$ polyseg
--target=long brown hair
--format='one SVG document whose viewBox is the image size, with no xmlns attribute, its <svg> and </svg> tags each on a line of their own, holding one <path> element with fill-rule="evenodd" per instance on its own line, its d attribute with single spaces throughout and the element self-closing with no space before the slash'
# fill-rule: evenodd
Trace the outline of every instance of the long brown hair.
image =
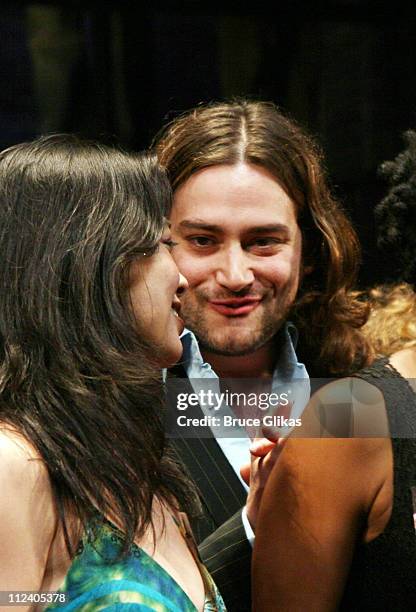
<svg viewBox="0 0 416 612">
<path fill-rule="evenodd" d="M 238 100 L 230 102 L 202 105 L 172 121 L 156 137 L 154 147 L 161 163 L 166 167 L 173 189 L 177 188 L 193 174 L 206 167 L 222 164 L 250 163 L 267 169 L 295 203 L 298 221 L 303 237 L 303 277 L 297 300 L 291 315 L 301 334 L 300 348 L 311 372 L 316 375 L 323 373 L 347 373 L 360 367 L 367 362 L 368 350 L 366 341 L 359 331 L 367 316 L 367 307 L 348 294 L 354 284 L 360 259 L 360 251 L 357 237 L 346 215 L 330 193 L 322 166 L 322 155 L 316 144 L 293 121 L 288 119 L 273 103 Z"/>
<path fill-rule="evenodd" d="M 171 200 L 170 186 L 164 172 L 153 157 L 132 155 L 98 144 L 81 141 L 71 135 L 54 135 L 12 147 L 0 154 L 0 251 L 2 264 L 0 276 L 0 422 L 19 431 L 34 445 L 47 467 L 69 551 L 73 552 L 67 528 L 68 509 L 86 525 L 97 512 L 117 518 L 126 538 L 126 547 L 136 535 L 142 533 L 151 520 L 152 500 L 155 494 L 171 503 L 190 506 L 192 490 L 173 461 L 166 455 L 162 413 L 162 388 L 159 371 L 147 358 L 149 348 L 145 338 L 139 335 L 130 302 L 127 279 L 130 262 L 157 248 Z"/>
</svg>

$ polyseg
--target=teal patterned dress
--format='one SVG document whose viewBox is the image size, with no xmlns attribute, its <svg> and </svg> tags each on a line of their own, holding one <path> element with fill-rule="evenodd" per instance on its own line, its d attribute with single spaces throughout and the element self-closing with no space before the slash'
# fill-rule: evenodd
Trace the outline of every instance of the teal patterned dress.
<svg viewBox="0 0 416 612">
<path fill-rule="evenodd" d="M 64 583 L 58 592 L 66 594 L 66 604 L 50 604 L 45 610 L 58 610 L 62 612 L 146 612 L 150 611 L 167 612 L 196 612 L 196 607 L 174 579 L 150 556 L 142 549 L 133 544 L 126 556 L 116 559 L 122 547 L 121 535 L 109 524 L 104 522 L 100 525 L 93 538 L 85 536 L 66 576 Z M 224 612 L 226 608 L 216 587 L 204 566 L 197 561 L 204 581 L 206 595 L 204 612 Z"/>
</svg>

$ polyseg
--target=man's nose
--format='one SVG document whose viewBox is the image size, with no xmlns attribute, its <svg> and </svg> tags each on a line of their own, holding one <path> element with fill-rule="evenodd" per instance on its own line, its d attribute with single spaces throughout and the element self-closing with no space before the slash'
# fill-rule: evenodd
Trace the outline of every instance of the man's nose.
<svg viewBox="0 0 416 612">
<path fill-rule="evenodd" d="M 254 282 L 254 275 L 248 255 L 239 245 L 228 249 L 222 252 L 220 261 L 215 276 L 217 283 L 232 291 L 240 291 Z"/>
</svg>

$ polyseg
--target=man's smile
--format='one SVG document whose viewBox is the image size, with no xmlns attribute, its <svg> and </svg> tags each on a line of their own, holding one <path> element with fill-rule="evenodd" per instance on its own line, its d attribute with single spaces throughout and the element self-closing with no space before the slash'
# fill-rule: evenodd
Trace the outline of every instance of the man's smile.
<svg viewBox="0 0 416 612">
<path fill-rule="evenodd" d="M 222 315 L 234 317 L 248 314 L 255 310 L 262 300 L 262 297 L 243 297 L 239 298 L 235 297 L 236 298 L 231 298 L 219 300 L 209 300 L 209 304 L 211 308 Z"/>
</svg>

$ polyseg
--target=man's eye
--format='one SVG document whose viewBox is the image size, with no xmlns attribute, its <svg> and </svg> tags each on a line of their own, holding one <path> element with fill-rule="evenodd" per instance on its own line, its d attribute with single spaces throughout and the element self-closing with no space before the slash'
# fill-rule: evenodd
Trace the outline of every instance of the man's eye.
<svg viewBox="0 0 416 612">
<path fill-rule="evenodd" d="M 270 238 L 259 238 L 252 241 L 248 246 L 248 247 L 252 246 L 257 247 L 266 247 L 275 246 L 281 244 L 282 244 L 283 240 L 282 239 L 269 237 Z"/>
<path fill-rule="evenodd" d="M 198 247 L 208 247 L 213 245 L 214 244 L 214 240 L 213 239 L 206 236 L 190 236 L 188 239 L 189 242 L 194 245 Z"/>
</svg>

